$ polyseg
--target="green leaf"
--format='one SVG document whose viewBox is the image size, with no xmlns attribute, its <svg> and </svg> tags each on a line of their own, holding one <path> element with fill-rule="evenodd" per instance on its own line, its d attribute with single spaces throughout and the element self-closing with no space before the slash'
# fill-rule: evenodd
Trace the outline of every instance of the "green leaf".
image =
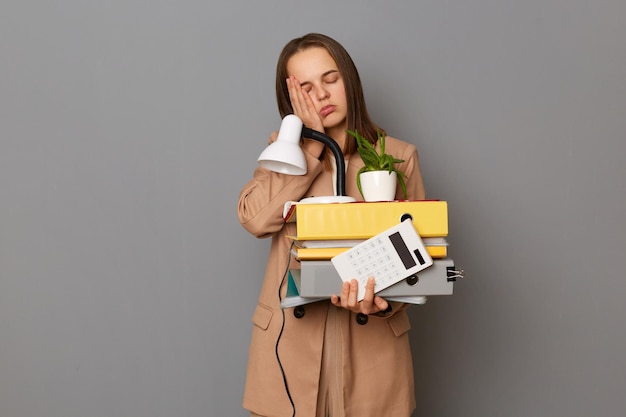
<svg viewBox="0 0 626 417">
<path fill-rule="evenodd" d="M 406 199 L 408 195 L 406 186 L 405 181 L 405 175 L 402 173 L 398 171 L 398 174 L 397 179 L 399 184 L 400 184 L 404 199 Z"/>
<path fill-rule="evenodd" d="M 362 197 L 365 198 L 363 194 L 362 187 L 361 188 L 360 174 L 367 171 L 365 165 L 364 167 L 360 168 L 356 175 L 357 181 L 357 187 Z"/>
</svg>

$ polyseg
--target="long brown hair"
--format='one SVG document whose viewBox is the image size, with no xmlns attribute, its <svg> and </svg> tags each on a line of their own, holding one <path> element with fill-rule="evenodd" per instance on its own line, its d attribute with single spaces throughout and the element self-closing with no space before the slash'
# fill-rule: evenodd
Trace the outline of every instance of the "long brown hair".
<svg viewBox="0 0 626 417">
<path fill-rule="evenodd" d="M 288 90 L 286 84 L 286 79 L 288 78 L 287 67 L 288 60 L 295 54 L 304 50 L 315 47 L 321 47 L 327 50 L 336 63 L 345 84 L 347 104 L 347 129 L 357 131 L 373 144 L 377 142 L 377 131 L 384 132 L 371 119 L 367 110 L 360 78 L 356 66 L 348 53 L 340 43 L 326 35 L 315 33 L 310 33 L 299 38 L 295 38 L 286 44 L 279 57 L 276 72 L 276 93 L 279 112 L 282 118 L 293 112 Z M 344 154 L 351 155 L 356 149 L 356 140 L 351 136 L 347 136 Z"/>
</svg>

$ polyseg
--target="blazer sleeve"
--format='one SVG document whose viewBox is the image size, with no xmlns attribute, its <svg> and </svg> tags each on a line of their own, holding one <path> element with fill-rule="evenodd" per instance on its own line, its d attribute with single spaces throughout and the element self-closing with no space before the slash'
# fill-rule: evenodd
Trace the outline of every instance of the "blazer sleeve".
<svg viewBox="0 0 626 417">
<path fill-rule="evenodd" d="M 268 237 L 280 230 L 284 226 L 283 213 L 284 203 L 288 201 L 299 201 L 305 194 L 315 179 L 323 171 L 323 165 L 316 156 L 304 151 L 307 167 L 307 174 L 300 176 L 295 176 L 273 172 L 259 166 L 254 172 L 253 177 L 243 188 L 240 193 L 238 203 L 238 213 L 239 221 L 246 230 L 258 238 Z"/>
</svg>

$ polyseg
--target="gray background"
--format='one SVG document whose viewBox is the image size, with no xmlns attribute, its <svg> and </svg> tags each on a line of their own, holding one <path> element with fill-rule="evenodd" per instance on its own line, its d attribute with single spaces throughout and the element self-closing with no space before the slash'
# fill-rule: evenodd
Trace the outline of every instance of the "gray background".
<svg viewBox="0 0 626 417">
<path fill-rule="evenodd" d="M 245 416 L 241 404 L 251 320 L 270 242 L 253 238 L 240 227 L 236 215 L 237 193 L 250 177 L 269 133 L 280 125 L 273 92 L 274 63 L 283 44 L 311 30 L 331 34 L 348 48 L 361 72 L 372 116 L 391 133 L 418 145 L 429 196 L 449 201 L 451 255 L 468 276 L 450 297 L 435 297 L 411 310 L 418 416 L 618 416 L 626 414 L 625 308 L 626 194 L 626 2 L 620 0 L 434 1 L 321 1 L 304 3 L 270 0 L 262 2 L 118 0 L 106 1 L 2 1 L 0 13 L 0 417 Z"/>
</svg>

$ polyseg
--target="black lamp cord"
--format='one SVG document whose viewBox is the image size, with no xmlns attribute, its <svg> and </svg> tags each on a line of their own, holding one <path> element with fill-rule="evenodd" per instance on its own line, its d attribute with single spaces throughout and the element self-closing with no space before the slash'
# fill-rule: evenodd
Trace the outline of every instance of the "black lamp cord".
<svg viewBox="0 0 626 417">
<path fill-rule="evenodd" d="M 276 356 L 277 360 L 282 376 L 286 392 L 292 407 L 293 412 L 292 416 L 295 417 L 296 413 L 295 403 L 294 402 L 289 389 L 287 379 L 280 358 L 278 350 L 280 340 L 282 336 L 285 325 L 285 313 L 283 308 L 281 308 L 282 318 L 282 323 L 280 331 L 276 342 L 275 351 Z M 289 272 L 289 268 L 291 259 L 291 252 L 295 242 L 292 241 L 290 248 L 288 252 L 288 256 L 287 265 L 280 284 L 278 289 L 278 293 L 279 303 L 282 302 L 282 298 L 281 291 L 283 285 L 288 276 Z"/>
<path fill-rule="evenodd" d="M 303 125 L 302 136 L 308 138 L 315 140 L 322 143 L 331 150 L 335 160 L 337 170 L 336 183 L 336 196 L 346 196 L 345 173 L 345 162 L 343 153 L 340 146 L 338 144 L 333 138 L 325 134 L 307 127 Z"/>
</svg>

